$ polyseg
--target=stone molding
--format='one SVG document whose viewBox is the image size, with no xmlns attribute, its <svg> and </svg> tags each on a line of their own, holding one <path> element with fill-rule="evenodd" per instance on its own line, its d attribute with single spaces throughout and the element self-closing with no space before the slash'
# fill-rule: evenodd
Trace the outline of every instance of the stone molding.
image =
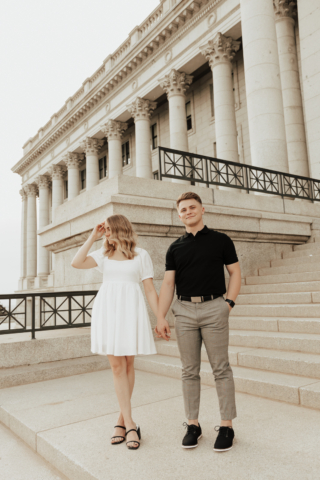
<svg viewBox="0 0 320 480">
<path fill-rule="evenodd" d="M 67 167 L 68 171 L 70 169 L 78 169 L 80 164 L 84 158 L 84 154 L 82 154 L 71 152 L 69 152 L 63 156 L 62 159 L 65 163 Z"/>
<path fill-rule="evenodd" d="M 100 126 L 102 131 L 106 137 L 110 140 L 121 140 L 123 132 L 128 128 L 128 124 L 123 122 L 113 120 L 109 120 L 106 124 Z"/>
<path fill-rule="evenodd" d="M 64 167 L 60 165 L 52 165 L 51 170 L 51 174 L 52 180 L 58 180 L 63 179 L 65 172 L 66 171 Z"/>
<path fill-rule="evenodd" d="M 91 97 L 83 103 L 77 103 L 77 100 L 82 93 L 83 87 L 72 97 L 67 100 L 72 99 L 74 106 L 62 120 L 57 123 L 55 130 L 51 130 L 43 135 L 42 142 L 37 141 L 34 145 L 31 151 L 28 152 L 13 166 L 12 171 L 21 175 L 21 172 L 68 130 L 89 110 L 107 94 L 111 92 L 121 82 L 136 71 L 143 61 L 155 54 L 158 56 L 165 52 L 168 47 L 176 40 L 176 31 L 180 36 L 187 31 L 200 19 L 208 14 L 207 13 L 225 0 L 200 0 L 197 2 L 182 2 L 169 12 L 171 15 L 164 15 L 165 23 L 160 27 L 161 21 L 155 28 L 154 39 L 147 39 L 148 36 L 144 37 L 145 42 L 139 41 L 138 48 L 134 47 L 127 57 L 125 62 L 121 61 L 116 66 L 119 70 L 115 70 L 113 65 L 110 70 L 111 75 L 107 72 L 105 60 L 103 67 L 97 70 L 91 79 L 92 81 L 99 74 L 105 73 L 106 77 L 92 89 Z M 47 125 L 41 129 L 46 130 Z M 65 109 L 67 112 L 67 107 L 65 104 Z M 179 12 L 176 7 L 180 8 Z"/>
<path fill-rule="evenodd" d="M 131 114 L 135 121 L 140 120 L 149 120 L 154 110 L 156 109 L 157 103 L 138 97 L 137 98 L 132 104 L 131 104 L 127 106 L 128 110 Z"/>
<path fill-rule="evenodd" d="M 297 16 L 297 1 L 295 0 L 273 0 L 275 15 L 276 20 L 280 20 L 283 18 L 291 18 L 295 20 Z"/>
<path fill-rule="evenodd" d="M 20 194 L 22 198 L 22 202 L 26 200 L 27 198 L 27 194 L 24 188 L 23 188 L 19 191 L 19 195 Z"/>
<path fill-rule="evenodd" d="M 38 186 L 38 188 L 45 188 L 45 189 L 49 188 L 49 187 L 51 183 L 50 178 L 46 175 L 41 175 L 36 179 Z"/>
<path fill-rule="evenodd" d="M 27 197 L 34 197 L 38 196 L 38 188 L 36 184 L 28 184 L 24 189 L 26 193 Z"/>
<path fill-rule="evenodd" d="M 223 63 L 228 63 L 232 61 L 234 57 L 236 52 L 239 50 L 241 42 L 233 40 L 233 38 L 224 36 L 221 32 L 218 32 L 213 39 L 208 41 L 206 45 L 201 46 L 200 49 L 201 53 L 205 56 L 208 61 L 211 68 L 218 64 Z"/>
<path fill-rule="evenodd" d="M 180 72 L 174 69 L 172 69 L 168 75 L 167 75 L 158 81 L 161 87 L 167 94 L 168 99 L 173 96 L 178 95 L 184 96 L 186 92 L 193 80 L 193 76 L 187 74 L 183 72 Z"/>
<path fill-rule="evenodd" d="M 87 138 L 81 142 L 80 146 L 84 152 L 88 155 L 98 155 L 100 149 L 103 145 L 103 140 L 101 140 L 89 137 L 85 137 Z"/>
</svg>

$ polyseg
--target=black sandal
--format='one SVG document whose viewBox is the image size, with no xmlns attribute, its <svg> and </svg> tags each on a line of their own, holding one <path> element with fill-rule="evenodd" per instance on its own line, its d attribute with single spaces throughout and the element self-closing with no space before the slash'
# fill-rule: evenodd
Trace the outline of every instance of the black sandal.
<svg viewBox="0 0 320 480">
<path fill-rule="evenodd" d="M 140 442 L 132 440 L 133 441 L 128 441 L 126 444 L 128 449 L 132 449 L 135 450 L 139 448 L 140 444 Z M 126 434 L 127 436 L 129 432 L 134 431 L 137 433 L 139 440 L 141 440 L 141 433 L 140 428 L 138 425 L 136 429 L 132 429 L 126 432 Z M 128 443 L 138 443 L 138 446 L 132 447 L 134 446 L 128 446 Z"/>
<path fill-rule="evenodd" d="M 122 440 L 118 442 L 111 442 L 111 445 L 117 445 L 123 443 L 125 440 L 125 436 L 118 436 L 120 435 L 111 437 L 111 441 L 114 438 L 122 438 Z M 127 429 L 123 426 L 116 425 L 114 428 L 122 428 L 126 430 Z"/>
</svg>

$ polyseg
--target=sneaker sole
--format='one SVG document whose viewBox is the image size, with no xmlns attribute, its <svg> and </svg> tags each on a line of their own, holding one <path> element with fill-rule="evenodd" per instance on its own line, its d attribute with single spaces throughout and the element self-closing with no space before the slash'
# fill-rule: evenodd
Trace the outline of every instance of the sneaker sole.
<svg viewBox="0 0 320 480">
<path fill-rule="evenodd" d="M 193 446 L 186 446 L 182 445 L 182 448 L 188 449 L 195 448 L 199 445 L 197 444 Z M 197 441 L 202 437 L 202 433 L 197 439 Z"/>
<path fill-rule="evenodd" d="M 232 445 L 230 448 L 224 449 L 217 449 L 213 448 L 214 451 L 219 452 L 225 452 L 230 450 L 234 447 Z"/>
</svg>

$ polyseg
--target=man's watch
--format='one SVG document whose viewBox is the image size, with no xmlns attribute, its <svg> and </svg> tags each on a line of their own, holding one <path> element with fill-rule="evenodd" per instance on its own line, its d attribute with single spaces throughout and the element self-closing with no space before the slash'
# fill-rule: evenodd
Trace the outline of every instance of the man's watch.
<svg viewBox="0 0 320 480">
<path fill-rule="evenodd" d="M 233 308 L 235 306 L 235 302 L 233 300 L 229 299 L 225 299 L 226 302 Z"/>
</svg>

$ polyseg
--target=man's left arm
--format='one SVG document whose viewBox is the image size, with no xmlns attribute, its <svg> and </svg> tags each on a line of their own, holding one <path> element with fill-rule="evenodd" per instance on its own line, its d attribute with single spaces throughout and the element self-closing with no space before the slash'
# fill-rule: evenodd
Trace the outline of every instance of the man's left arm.
<svg viewBox="0 0 320 480">
<path fill-rule="evenodd" d="M 230 278 L 229 277 L 229 282 L 227 294 L 226 298 L 231 300 L 235 302 L 238 295 L 240 291 L 241 285 L 241 273 L 240 266 L 239 262 L 237 262 L 232 264 L 226 265 Z M 229 310 L 230 312 L 232 308 L 229 304 Z"/>
</svg>

